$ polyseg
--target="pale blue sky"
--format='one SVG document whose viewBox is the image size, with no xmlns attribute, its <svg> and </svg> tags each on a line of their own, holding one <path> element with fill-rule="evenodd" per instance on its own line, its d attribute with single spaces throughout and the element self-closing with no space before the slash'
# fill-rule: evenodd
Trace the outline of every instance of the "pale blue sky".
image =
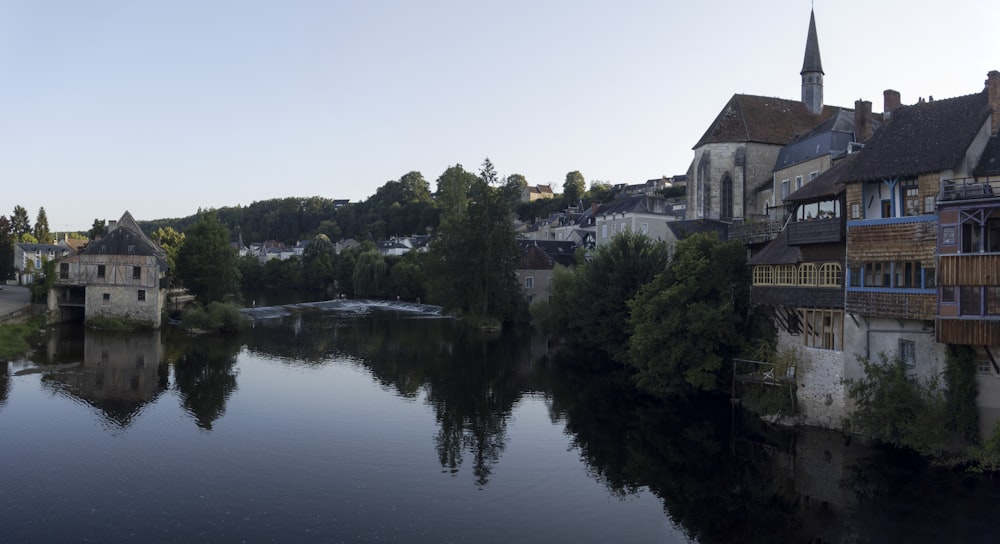
<svg viewBox="0 0 1000 544">
<path fill-rule="evenodd" d="M 501 175 L 521 173 L 532 183 L 561 185 L 567 171 L 580 170 L 587 180 L 634 183 L 685 172 L 693 155 L 691 148 L 734 92 L 797 99 L 810 2 L 789 0 L 668 2 L 663 0 L 343 1 L 164 0 L 160 1 L 0 0 L 0 214 L 9 215 L 15 204 L 25 205 L 32 217 L 44 205 L 53 230 L 87 229 L 94 218 L 116 218 L 127 208 L 139 220 L 191 215 L 200 207 L 221 207 L 286 196 L 316 196 L 364 200 L 385 182 L 417 169 L 431 182 L 455 162 L 474 172 L 488 155 Z M 949 2 L 870 0 L 817 0 L 815 7 L 828 104 L 852 107 L 855 99 L 868 98 L 879 113 L 884 88 L 900 90 L 904 104 L 929 96 L 943 98 L 981 91 L 988 70 L 1000 69 L 1000 1 Z"/>
</svg>

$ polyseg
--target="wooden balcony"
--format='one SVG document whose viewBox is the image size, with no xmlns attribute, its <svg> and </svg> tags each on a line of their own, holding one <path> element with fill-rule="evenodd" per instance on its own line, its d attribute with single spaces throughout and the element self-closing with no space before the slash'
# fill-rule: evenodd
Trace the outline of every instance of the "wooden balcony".
<svg viewBox="0 0 1000 544">
<path fill-rule="evenodd" d="M 966 253 L 965 254 L 939 255 L 939 284 L 949 286 L 977 286 L 981 285 L 994 286 L 1000 285 L 1000 254 Z"/>
<path fill-rule="evenodd" d="M 793 221 L 788 224 L 788 245 L 800 245 L 822 243 L 836 243 L 845 241 L 845 227 L 842 218 L 832 218 L 830 219 L 820 219 L 808 221 Z"/>
<path fill-rule="evenodd" d="M 765 243 L 775 239 L 781 231 L 785 223 L 785 219 L 769 220 L 771 219 L 738 224 L 734 224 L 729 227 L 728 236 L 729 240 L 738 240 L 745 245 L 751 245 Z"/>
<path fill-rule="evenodd" d="M 987 346 L 1000 344 L 1000 320 L 990 320 L 979 318 L 969 318 L 963 319 L 938 317 L 935 324 L 936 338 L 938 342 L 947 344 L 966 345 Z"/>
<path fill-rule="evenodd" d="M 936 315 L 937 299 L 936 294 L 910 293 L 894 293 L 890 290 L 872 291 L 862 291 L 848 290 L 846 294 L 845 311 L 852 314 L 903 319 L 933 320 Z"/>
<path fill-rule="evenodd" d="M 1000 185 L 1000 181 L 978 181 L 972 178 L 962 178 L 964 179 L 946 180 L 942 182 L 940 192 L 938 198 L 939 201 L 949 201 L 994 198 L 1000 196 L 1000 187 L 995 187 L 995 185 Z"/>
<path fill-rule="evenodd" d="M 751 301 L 754 306 L 782 306 L 794 308 L 827 308 L 842 309 L 844 305 L 844 287 L 786 286 L 763 285 L 751 287 Z"/>
</svg>

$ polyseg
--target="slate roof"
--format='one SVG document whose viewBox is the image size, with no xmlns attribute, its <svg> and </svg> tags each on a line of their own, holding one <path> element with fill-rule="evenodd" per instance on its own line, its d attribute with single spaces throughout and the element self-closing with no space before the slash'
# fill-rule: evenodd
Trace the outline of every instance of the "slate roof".
<svg viewBox="0 0 1000 544">
<path fill-rule="evenodd" d="M 960 163 L 973 140 L 991 114 L 985 90 L 980 93 L 900 107 L 893 111 L 891 121 L 885 124 L 876 132 L 859 153 L 849 175 L 849 179 L 856 182 L 903 176 L 911 176 L 951 169 Z"/>
<path fill-rule="evenodd" d="M 821 114 L 812 114 L 801 101 L 751 95 L 734 94 L 698 142 L 694 148 L 711 143 L 742 142 L 753 142 L 780 145 L 785 145 L 810 132 L 825 120 L 839 112 L 843 108 L 825 105 Z"/>
<path fill-rule="evenodd" d="M 854 161 L 859 154 L 855 153 L 847 155 L 833 163 L 830 169 L 826 170 L 817 177 L 786 197 L 783 201 L 790 202 L 806 202 L 819 200 L 837 195 L 843 192 L 845 183 L 850 180 L 849 176 L 851 172 Z"/>
<path fill-rule="evenodd" d="M 806 47 L 804 55 L 803 66 L 800 75 L 810 72 L 816 72 L 825 73 L 822 68 L 818 38 L 816 28 L 814 12 L 811 11 Z"/>
<path fill-rule="evenodd" d="M 789 246 L 787 237 L 788 229 L 781 230 L 780 234 L 747 262 L 748 266 L 765 265 L 798 264 L 804 262 L 843 262 L 846 247 L 844 243 L 811 244 L 800 246 Z"/>
<path fill-rule="evenodd" d="M 829 117 L 804 136 L 782 148 L 779 152 L 774 169 L 779 170 L 822 156 L 830 154 L 836 155 L 845 152 L 850 144 L 854 139 L 854 112 L 850 110 L 842 110 Z"/>
<path fill-rule="evenodd" d="M 1000 175 L 1000 135 L 994 133 L 990 138 L 985 148 L 978 164 L 974 172 L 974 176 L 993 176 Z"/>
<path fill-rule="evenodd" d="M 115 229 L 102 237 L 89 243 L 80 253 L 92 255 L 128 255 L 128 254 L 165 257 L 165 251 L 141 230 L 130 213 L 126 211 L 119 220 Z"/>
<path fill-rule="evenodd" d="M 569 241 L 555 241 L 517 240 L 523 253 L 518 268 L 523 269 L 551 269 L 555 263 L 565 266 L 572 266 L 576 264 L 575 251 L 577 246 L 575 242 Z"/>
<path fill-rule="evenodd" d="M 693 220 L 668 221 L 667 225 L 678 241 L 691 235 L 704 232 L 713 232 L 717 234 L 721 240 L 725 240 L 728 236 L 728 224 L 723 222 L 709 219 L 697 219 Z"/>
</svg>

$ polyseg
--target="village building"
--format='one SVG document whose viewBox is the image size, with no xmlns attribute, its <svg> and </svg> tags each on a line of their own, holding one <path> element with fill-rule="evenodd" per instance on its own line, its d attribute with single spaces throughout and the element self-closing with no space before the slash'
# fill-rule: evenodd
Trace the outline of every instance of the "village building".
<svg viewBox="0 0 1000 544">
<path fill-rule="evenodd" d="M 559 266 L 570 267 L 575 264 L 575 252 L 578 246 L 572 241 L 553 241 L 519 240 L 521 255 L 515 271 L 519 283 L 526 299 L 529 304 L 536 300 L 548 300 L 554 271 Z"/>
<path fill-rule="evenodd" d="M 541 199 L 554 198 L 555 194 L 551 186 L 539 184 L 534 186 L 525 186 L 522 190 L 520 200 L 523 202 L 532 202 Z"/>
<path fill-rule="evenodd" d="M 49 320 L 55 322 L 76 319 L 88 320 L 97 316 L 121 319 L 158 328 L 162 323 L 162 314 L 165 307 L 168 269 L 165 251 L 142 231 L 127 210 L 116 223 L 112 222 L 106 235 L 91 242 L 80 252 L 60 260 L 54 284 L 48 295 Z"/>
<path fill-rule="evenodd" d="M 42 270 L 44 262 L 51 261 L 71 255 L 74 251 L 70 246 L 59 244 L 25 243 L 14 243 L 14 267 L 18 285 L 31 285 L 34 281 L 38 272 Z"/>
</svg>

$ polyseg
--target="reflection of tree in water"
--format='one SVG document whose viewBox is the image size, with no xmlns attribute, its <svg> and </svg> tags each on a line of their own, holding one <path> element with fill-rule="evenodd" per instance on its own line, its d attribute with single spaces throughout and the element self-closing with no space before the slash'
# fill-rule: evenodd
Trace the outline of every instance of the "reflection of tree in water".
<svg viewBox="0 0 1000 544">
<path fill-rule="evenodd" d="M 304 314 L 290 318 L 294 326 L 258 323 L 248 344 L 248 350 L 294 364 L 298 359 L 319 365 L 334 359 L 357 361 L 365 366 L 379 383 L 406 398 L 416 398 L 423 390 L 440 426 L 435 442 L 441 465 L 452 473 L 458 473 L 466 455 L 470 455 L 477 486 L 486 484 L 507 443 L 507 422 L 515 404 L 528 387 L 530 359 L 525 338 L 508 335 L 486 335 L 468 330 L 451 319 L 408 318 L 391 311 L 377 311 L 364 317 L 347 317 L 324 314 Z M 289 334 L 296 334 L 296 342 L 289 342 Z"/>
<path fill-rule="evenodd" d="M 207 430 L 212 430 L 212 424 L 224 414 L 227 400 L 238 387 L 234 367 L 240 347 L 239 340 L 235 338 L 211 336 L 196 337 L 175 335 L 171 343 L 177 351 L 171 354 L 174 372 L 174 385 L 180 393 L 183 407 L 194 417 L 198 427 Z"/>
<path fill-rule="evenodd" d="M 9 369 L 8 371 L 9 364 L 6 362 L 0 362 L 0 407 L 1 409 L 6 402 L 9 394 Z"/>
<path fill-rule="evenodd" d="M 731 446 L 731 413 L 728 399 L 690 399 L 673 405 L 641 395 L 632 387 L 620 367 L 576 357 L 571 363 L 560 361 L 553 365 L 557 374 L 551 377 L 551 408 L 554 418 L 561 418 L 594 477 L 620 497 L 646 487 L 661 499 L 670 518 L 698 542 L 787 542 L 800 540 L 792 516 L 795 510 L 794 488 L 789 478 L 773 460 L 755 460 Z"/>
</svg>

